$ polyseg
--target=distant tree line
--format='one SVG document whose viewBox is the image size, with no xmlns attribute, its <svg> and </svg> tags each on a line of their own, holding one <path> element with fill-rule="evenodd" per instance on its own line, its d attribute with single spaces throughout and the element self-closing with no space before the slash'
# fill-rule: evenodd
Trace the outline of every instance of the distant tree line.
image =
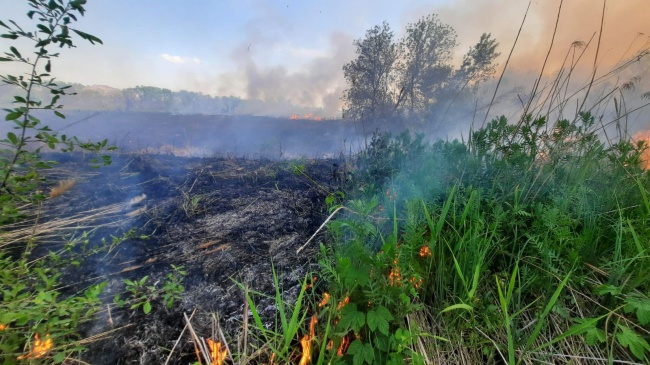
<svg viewBox="0 0 650 365">
<path fill-rule="evenodd" d="M 458 66 L 453 66 L 453 54 L 458 44 L 455 30 L 450 26 L 441 22 L 436 15 L 429 15 L 407 26 L 404 38 L 396 41 L 388 23 L 383 23 L 373 27 L 366 32 L 365 38 L 355 40 L 357 58 L 345 64 L 343 70 L 348 87 L 343 96 L 343 118 L 370 123 L 393 122 L 435 122 L 452 102 L 470 96 L 479 83 L 492 77 L 496 68 L 494 61 L 500 55 L 496 51 L 498 44 L 489 34 L 483 34 L 477 44 L 471 47 Z"/>
<path fill-rule="evenodd" d="M 211 96 L 197 92 L 185 91 L 172 91 L 168 89 L 149 86 L 137 86 L 133 88 L 119 89 L 106 86 L 87 86 L 79 84 L 71 84 L 70 93 L 74 92 L 76 95 L 71 97 L 63 96 L 62 98 L 68 110 L 107 110 L 137 112 L 161 112 L 187 114 L 227 115 L 264 115 L 289 116 L 295 113 L 320 113 L 316 108 L 306 108 L 294 106 L 288 103 L 274 102 L 267 102 L 255 99 L 244 99 L 232 96 Z M 10 106 L 13 100 L 13 94 L 17 91 L 9 86 L 2 86 L 0 90 L 0 105 L 4 107 Z M 38 97 L 46 96 L 48 90 L 44 90 Z"/>
</svg>

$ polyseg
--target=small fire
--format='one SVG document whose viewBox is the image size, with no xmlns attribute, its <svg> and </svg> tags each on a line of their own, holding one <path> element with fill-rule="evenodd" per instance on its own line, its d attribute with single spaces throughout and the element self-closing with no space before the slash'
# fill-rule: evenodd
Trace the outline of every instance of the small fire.
<svg viewBox="0 0 650 365">
<path fill-rule="evenodd" d="M 314 115 L 313 113 L 307 113 L 302 115 L 298 114 L 292 114 L 290 117 L 291 120 L 305 120 L 322 121 L 322 117 Z"/>
<path fill-rule="evenodd" d="M 635 141 L 645 141 L 646 145 L 650 147 L 650 129 L 645 131 L 639 131 L 631 138 Z M 644 151 L 641 156 L 642 160 L 642 168 L 646 170 L 650 170 L 650 148 Z"/>
<path fill-rule="evenodd" d="M 301 347 L 302 345 L 302 350 L 303 352 L 300 360 L 299 365 L 307 365 L 309 362 L 311 358 L 311 339 L 309 335 L 304 335 L 300 341 Z"/>
<path fill-rule="evenodd" d="M 398 265 L 398 261 L 397 257 L 396 257 L 393 262 L 395 266 L 389 273 L 388 276 L 389 280 L 389 284 L 392 286 L 401 286 L 402 282 L 402 279 L 399 266 Z"/>
<path fill-rule="evenodd" d="M 0 324 L 0 331 L 6 330 L 8 327 L 8 326 L 4 324 Z"/>
<path fill-rule="evenodd" d="M 216 342 L 211 339 L 207 339 L 206 341 L 210 351 L 210 358 L 213 364 L 223 365 L 226 357 L 227 351 L 225 347 L 222 349 L 222 344 L 218 341 Z"/>
<path fill-rule="evenodd" d="M 344 336 L 337 350 L 337 356 L 342 356 L 346 354 L 350 345 L 351 341 L 350 335 L 349 334 L 345 336 Z"/>
<path fill-rule="evenodd" d="M 323 298 L 320 303 L 319 301 L 318 307 L 321 308 L 328 304 L 331 296 L 330 295 L 330 294 L 326 292 L 324 293 L 323 294 Z"/>
<path fill-rule="evenodd" d="M 43 357 L 53 346 L 53 342 L 49 334 L 46 334 L 44 342 L 42 341 L 37 332 L 34 336 L 34 341 L 32 351 L 26 355 L 22 355 L 17 358 L 18 360 L 27 359 L 35 359 Z"/>
<path fill-rule="evenodd" d="M 421 247 L 419 253 L 420 257 L 425 258 L 423 257 L 428 257 L 432 256 L 432 254 L 429 247 L 426 245 L 425 245 Z"/>
<path fill-rule="evenodd" d="M 423 278 L 419 278 L 419 279 L 415 277 L 411 277 L 409 280 L 409 282 L 413 284 L 413 286 L 416 290 L 420 288 L 423 284 L 424 282 Z"/>
<path fill-rule="evenodd" d="M 350 300 L 349 296 L 346 296 L 344 299 L 337 304 L 337 310 L 340 311 L 344 306 L 348 304 Z"/>
<path fill-rule="evenodd" d="M 305 290 L 309 290 L 309 289 L 313 288 L 314 283 L 318 280 L 318 277 L 314 276 L 312 279 L 311 283 L 306 284 L 305 289 Z"/>
<path fill-rule="evenodd" d="M 315 328 L 318 321 L 315 314 L 311 319 L 309 329 L 309 334 L 305 335 L 301 338 L 300 342 L 302 349 L 302 353 L 301 358 L 298 365 L 307 365 L 310 361 L 312 356 L 311 352 L 312 352 L 311 344 L 312 340 L 316 337 L 315 332 Z"/>
</svg>

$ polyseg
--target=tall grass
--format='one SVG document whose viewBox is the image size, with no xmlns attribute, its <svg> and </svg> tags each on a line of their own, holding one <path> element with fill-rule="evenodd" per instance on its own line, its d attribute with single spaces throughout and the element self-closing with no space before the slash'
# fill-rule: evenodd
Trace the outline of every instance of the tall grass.
<svg viewBox="0 0 650 365">
<path fill-rule="evenodd" d="M 423 136 L 375 134 L 366 149 L 355 156 L 353 179 L 347 190 L 344 214 L 328 224 L 332 244 L 322 248 L 321 273 L 333 298 L 349 298 L 349 305 L 328 307 L 325 323 L 332 344 L 325 356 L 334 363 L 509 363 L 647 363 L 650 359 L 650 229 L 649 172 L 644 169 L 643 153 L 649 148 L 645 140 L 633 141 L 623 120 L 634 109 L 622 110 L 622 86 L 601 94 L 592 106 L 587 101 L 593 85 L 607 78 L 590 75 L 588 82 L 573 93 L 569 89 L 576 64 L 573 60 L 550 84 L 538 90 L 539 80 L 521 118 L 511 121 L 502 116 L 471 130 L 467 141 L 425 141 Z M 613 100 L 617 115 L 609 120 L 592 112 L 605 109 Z M 346 338 L 353 340 L 349 351 L 341 353 L 336 347 Z M 567 113 L 567 104 L 577 98 L 575 115 Z M 605 76 L 618 75 L 625 67 L 617 67 Z"/>
</svg>

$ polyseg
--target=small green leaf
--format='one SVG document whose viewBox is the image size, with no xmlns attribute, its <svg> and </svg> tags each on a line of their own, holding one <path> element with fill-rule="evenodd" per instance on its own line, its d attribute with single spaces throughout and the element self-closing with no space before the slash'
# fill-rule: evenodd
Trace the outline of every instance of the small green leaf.
<svg viewBox="0 0 650 365">
<path fill-rule="evenodd" d="M 626 306 L 625 304 L 624 311 L 627 313 L 636 312 L 637 318 L 640 324 L 644 325 L 644 326 L 650 323 L 650 299 L 647 298 L 640 295 L 632 295 L 634 294 L 628 296 L 625 300 Z"/>
<path fill-rule="evenodd" d="M 11 39 L 14 40 L 18 38 L 18 35 L 14 33 L 10 33 L 12 34 L 4 34 L 0 35 L 1 38 Z"/>
<path fill-rule="evenodd" d="M 369 343 L 365 343 L 365 344 L 358 340 L 351 343 L 347 353 L 353 355 L 353 361 L 354 365 L 361 365 L 365 363 L 372 364 L 374 359 L 374 352 L 373 347 Z"/>
<path fill-rule="evenodd" d="M 50 60 L 48 60 L 45 66 L 46 73 L 47 71 L 48 73 L 51 72 L 51 64 Z"/>
<path fill-rule="evenodd" d="M 586 329 L 585 335 L 585 339 L 587 344 L 591 346 L 597 345 L 606 341 L 606 334 L 604 330 L 594 327 L 587 330 Z"/>
<path fill-rule="evenodd" d="M 60 118 L 65 119 L 65 115 L 60 112 L 55 110 L 54 113 L 54 114 Z"/>
<path fill-rule="evenodd" d="M 7 121 L 16 120 L 22 116 L 23 114 L 22 112 L 18 111 L 14 111 L 9 113 L 5 116 L 5 120 Z"/>
<path fill-rule="evenodd" d="M 44 33 L 49 34 L 47 35 L 51 34 L 51 30 L 49 28 L 42 24 L 38 24 L 37 27 L 38 29 Z"/>
<path fill-rule="evenodd" d="M 390 312 L 385 306 L 379 306 L 374 308 L 367 313 L 367 321 L 369 328 L 373 331 L 380 330 L 378 331 L 388 336 L 389 330 L 389 321 L 392 321 L 394 318 Z"/>
<path fill-rule="evenodd" d="M 11 46 L 10 49 L 11 51 L 16 57 L 21 58 L 22 58 L 20 53 L 19 52 L 15 47 Z"/>
<path fill-rule="evenodd" d="M 351 303 L 342 308 L 341 314 L 341 319 L 339 325 L 345 328 L 350 328 L 357 332 L 359 331 L 361 327 L 365 324 L 365 314 L 358 311 L 356 303 Z"/>
<path fill-rule="evenodd" d="M 8 132 L 7 135 L 8 140 L 13 144 L 15 145 L 18 144 L 18 140 L 17 136 L 13 133 L 12 132 Z"/>
<path fill-rule="evenodd" d="M 468 311 L 472 311 L 473 309 L 473 307 L 463 303 L 459 303 L 447 307 L 443 309 L 440 313 L 441 314 L 450 311 L 458 309 L 463 309 Z"/>
<path fill-rule="evenodd" d="M 152 308 L 152 306 L 150 302 L 146 302 L 143 306 L 143 311 L 145 314 L 149 314 L 151 312 Z"/>
<path fill-rule="evenodd" d="M 602 295 L 609 294 L 615 296 L 621 293 L 622 288 L 612 285 L 608 284 L 604 284 L 598 286 L 593 289 L 594 293 L 598 295 Z"/>
<path fill-rule="evenodd" d="M 65 360 L 66 356 L 67 355 L 63 352 L 59 352 L 54 355 L 53 358 L 54 363 L 61 363 Z"/>
<path fill-rule="evenodd" d="M 634 331 L 628 327 L 623 325 L 618 324 L 618 328 L 621 330 L 616 334 L 616 338 L 621 345 L 628 348 L 639 360 L 645 360 L 646 356 L 645 352 L 650 350 L 650 345 L 640 336 Z"/>
<path fill-rule="evenodd" d="M 72 29 L 75 33 L 84 39 L 88 40 L 91 44 L 95 44 L 95 42 L 100 43 L 98 44 L 103 44 L 103 42 L 98 38 L 90 34 L 80 31 L 73 29 Z"/>
</svg>

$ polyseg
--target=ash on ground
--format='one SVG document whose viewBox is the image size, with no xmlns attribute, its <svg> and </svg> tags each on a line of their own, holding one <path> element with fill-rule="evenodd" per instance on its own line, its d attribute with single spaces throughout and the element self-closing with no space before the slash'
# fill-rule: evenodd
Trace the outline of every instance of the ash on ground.
<svg viewBox="0 0 650 365">
<path fill-rule="evenodd" d="M 300 254 L 296 253 L 328 216 L 324 201 L 327 195 L 341 189 L 341 161 L 320 159 L 289 162 L 224 158 L 184 158 L 156 155 L 114 156 L 112 165 L 97 170 L 89 169 L 84 159 L 64 157 L 57 179 L 76 178 L 77 184 L 62 196 L 47 201 L 43 208 L 43 216 L 62 217 L 93 210 L 100 213 L 104 206 L 113 210 L 94 223 L 93 240 L 113 236 L 135 229 L 138 233 L 101 255 L 96 255 L 85 261 L 81 271 L 71 271 L 67 276 L 80 287 L 96 280 L 106 281 L 105 308 L 94 322 L 86 325 L 83 333 L 90 343 L 81 360 L 94 364 L 141 364 L 164 363 L 185 325 L 183 315 L 195 313 L 191 323 L 198 335 L 207 338 L 214 334 L 213 322 L 216 317 L 228 340 L 236 344 L 241 334 L 245 298 L 242 286 L 248 286 L 251 291 L 271 295 L 255 297 L 256 306 L 270 327 L 276 317 L 273 275 L 274 269 L 279 278 L 280 288 L 287 303 L 294 303 L 303 280 L 315 271 L 318 244 L 324 240 L 323 232 Z M 161 287 L 166 275 L 173 272 L 172 265 L 183 266 L 188 273 L 183 282 L 185 289 L 181 300 L 168 310 L 159 298 L 154 298 L 151 314 L 145 315 L 141 309 L 132 310 L 116 307 L 112 301 L 116 294 L 124 294 L 123 279 L 138 279 L 149 275 L 149 284 Z M 197 360 L 188 332 L 179 341 L 169 364 L 187 364 Z"/>
</svg>

